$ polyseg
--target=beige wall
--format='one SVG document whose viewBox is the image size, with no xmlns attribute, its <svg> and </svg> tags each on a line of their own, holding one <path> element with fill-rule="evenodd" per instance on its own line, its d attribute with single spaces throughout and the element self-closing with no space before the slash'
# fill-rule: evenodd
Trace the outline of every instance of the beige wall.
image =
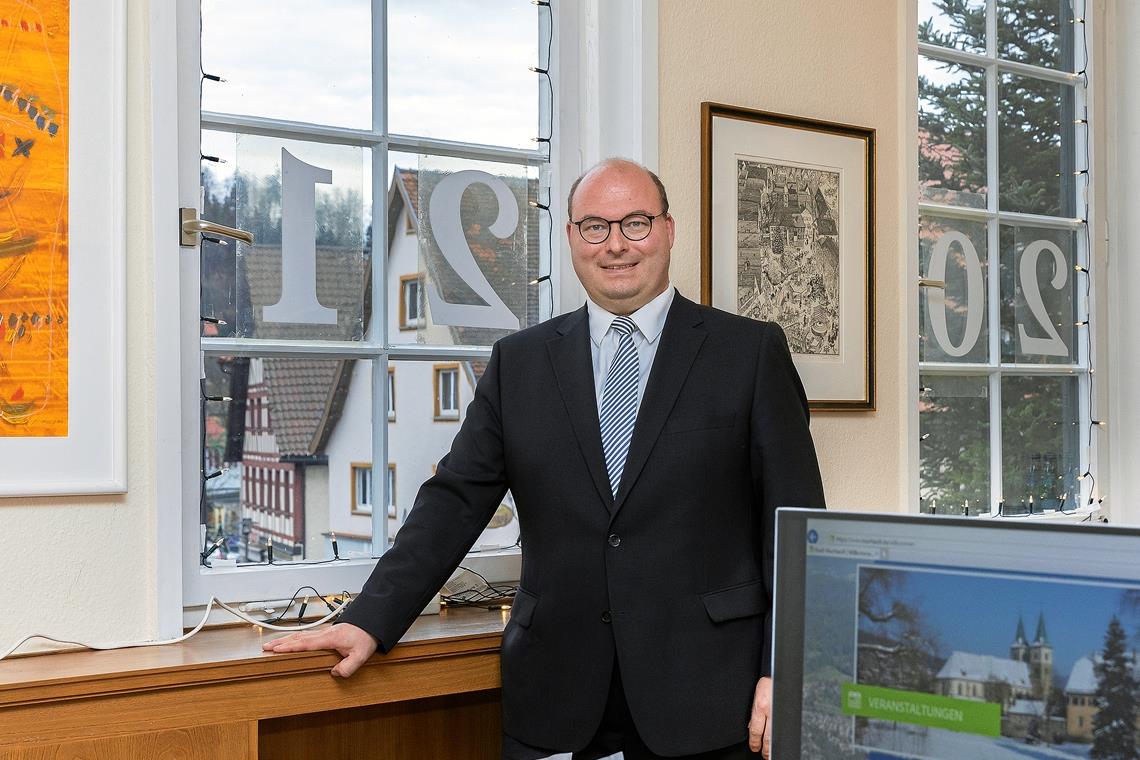
<svg viewBox="0 0 1140 760">
<path fill-rule="evenodd" d="M 908 106 L 898 70 L 908 54 L 900 42 L 910 37 L 900 30 L 903 3 L 890 0 L 715 0 L 697 5 L 686 0 L 660 0 L 659 20 L 660 174 L 670 193 L 670 206 L 679 223 L 671 274 L 674 282 L 687 297 L 699 298 L 700 140 L 700 102 L 710 101 L 873 128 L 877 130 L 876 309 L 876 413 L 813 413 L 812 429 L 820 459 L 829 507 L 906 511 L 906 359 L 901 350 L 900 321 L 906 321 L 901 289 L 906 261 L 901 235 L 900 156 L 905 144 L 899 130 Z"/>
<path fill-rule="evenodd" d="M 148 8 L 146 0 L 128 0 L 126 112 L 127 134 L 127 287 L 127 495 L 118 496 L 67 498 L 0 499 L 0 652 L 27 634 L 38 633 L 93 642 L 133 640 L 155 636 L 156 551 L 154 544 L 154 336 L 153 325 L 149 76 L 146 43 Z M 62 472 L 68 462 L 59 462 Z"/>
<path fill-rule="evenodd" d="M 905 393 L 900 383 L 906 366 L 899 351 L 900 287 L 898 165 L 901 97 L 897 88 L 899 51 L 896 0 L 713 0 L 698 6 L 686 0 L 660 0 L 660 166 L 680 225 L 673 272 L 674 282 L 690 298 L 699 295 L 699 102 L 708 100 L 868 126 L 878 129 L 877 378 L 879 411 L 872 414 L 817 414 L 812 421 L 831 506 L 902 508 Z M 0 651 L 31 631 L 91 641 L 130 640 L 156 635 L 156 619 L 155 476 L 153 282 L 150 104 L 147 42 L 149 5 L 147 0 L 127 0 L 127 293 L 128 495 L 107 497 L 0 500 Z"/>
</svg>

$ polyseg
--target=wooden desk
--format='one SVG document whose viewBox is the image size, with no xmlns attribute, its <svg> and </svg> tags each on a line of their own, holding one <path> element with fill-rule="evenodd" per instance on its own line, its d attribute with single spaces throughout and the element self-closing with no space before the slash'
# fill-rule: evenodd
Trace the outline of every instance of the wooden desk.
<svg viewBox="0 0 1140 760">
<path fill-rule="evenodd" d="M 271 634 L 247 626 L 203 631 L 183 644 L 97 652 L 86 651 L 22 657 L 0 662 L 0 760 L 109 760 L 113 758 L 178 758 L 182 760 L 284 760 L 354 758 L 444 758 L 451 760 L 498 758 L 500 741 L 499 652 L 501 633 L 509 613 L 472 609 L 456 609 L 420 618 L 390 654 L 375 656 L 349 680 L 334 678 L 328 671 L 340 658 L 329 652 L 265 654 L 260 646 Z"/>
</svg>

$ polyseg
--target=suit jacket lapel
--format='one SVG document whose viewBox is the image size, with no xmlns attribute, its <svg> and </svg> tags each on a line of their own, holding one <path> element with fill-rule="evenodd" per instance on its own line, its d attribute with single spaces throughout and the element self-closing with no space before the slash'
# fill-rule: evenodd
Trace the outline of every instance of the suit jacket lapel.
<svg viewBox="0 0 1140 760">
<path fill-rule="evenodd" d="M 639 476 L 661 432 L 707 333 L 699 326 L 703 320 L 695 304 L 676 293 L 669 312 L 651 370 L 644 397 L 641 402 L 619 489 L 615 499 L 612 513 L 616 515 Z"/>
<path fill-rule="evenodd" d="M 584 306 L 566 318 L 558 330 L 559 335 L 546 342 L 558 387 L 560 391 L 578 443 L 597 490 L 608 509 L 612 504 L 613 498 L 604 461 L 599 428 L 599 421 L 590 345 L 589 324 L 586 307 Z"/>
</svg>

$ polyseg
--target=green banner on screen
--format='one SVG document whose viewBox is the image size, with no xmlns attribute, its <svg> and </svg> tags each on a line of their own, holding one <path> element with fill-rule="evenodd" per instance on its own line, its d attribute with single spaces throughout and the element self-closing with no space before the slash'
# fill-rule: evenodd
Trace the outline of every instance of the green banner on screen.
<svg viewBox="0 0 1140 760">
<path fill-rule="evenodd" d="M 847 682 L 842 685 L 842 712 L 849 715 L 947 729 L 959 732 L 989 736 L 1000 736 L 1001 709 L 999 704 L 958 699 L 937 695 Z"/>
</svg>

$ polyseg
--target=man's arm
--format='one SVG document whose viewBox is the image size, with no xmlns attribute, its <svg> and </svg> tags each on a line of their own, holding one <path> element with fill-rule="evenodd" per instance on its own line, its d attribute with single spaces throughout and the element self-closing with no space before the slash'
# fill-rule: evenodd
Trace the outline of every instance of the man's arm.
<svg viewBox="0 0 1140 760">
<path fill-rule="evenodd" d="M 809 427 L 810 414 L 806 394 L 794 366 L 783 330 L 776 323 L 767 323 L 759 353 L 752 421 L 751 464 L 759 523 L 764 587 L 770 601 L 774 597 L 772 584 L 774 555 L 775 509 L 782 506 L 825 507 L 821 475 Z M 749 747 L 768 756 L 770 742 L 772 615 L 770 606 L 764 617 L 761 669 L 762 677 L 757 685 L 749 727 Z"/>
<path fill-rule="evenodd" d="M 776 323 L 766 323 L 759 354 L 752 417 L 751 464 L 762 560 L 762 574 L 766 593 L 771 600 L 774 553 L 775 509 L 783 506 L 824 508 L 825 502 L 821 476 L 809 427 L 809 409 L 806 394 L 794 366 L 783 330 Z M 762 671 L 766 675 L 770 674 L 770 631 L 771 613 L 770 609 L 766 621 Z"/>
<path fill-rule="evenodd" d="M 334 648 L 346 658 L 332 671 L 335 675 L 349 676 L 378 649 L 389 652 L 466 555 L 488 523 L 508 489 L 503 451 L 499 383 L 500 350 L 497 343 L 450 451 L 438 464 L 436 474 L 421 486 L 413 506 L 392 547 L 381 557 L 363 588 L 331 629 L 291 635 L 265 644 L 264 650 L 279 652 Z"/>
</svg>

